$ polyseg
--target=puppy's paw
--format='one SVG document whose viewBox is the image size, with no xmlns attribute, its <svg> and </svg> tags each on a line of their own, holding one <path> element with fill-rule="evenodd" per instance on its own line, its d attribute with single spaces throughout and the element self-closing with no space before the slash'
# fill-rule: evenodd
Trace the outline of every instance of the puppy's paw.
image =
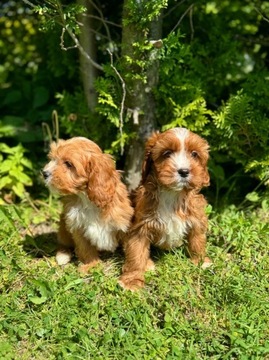
<svg viewBox="0 0 269 360">
<path fill-rule="evenodd" d="M 210 258 L 206 257 L 205 257 L 201 266 L 202 269 L 205 269 L 211 266 L 213 263 Z"/>
<path fill-rule="evenodd" d="M 146 266 L 146 271 L 154 271 L 155 269 L 155 265 L 153 261 L 154 260 L 148 259 Z"/>
<path fill-rule="evenodd" d="M 89 263 L 85 264 L 81 264 L 78 268 L 78 271 L 82 274 L 87 274 L 90 269 L 94 267 L 102 261 L 98 259 L 99 260 L 94 260 Z"/>
<path fill-rule="evenodd" d="M 210 258 L 206 257 L 203 259 L 196 257 L 194 258 L 192 258 L 191 261 L 194 265 L 198 266 L 200 265 L 202 269 L 205 269 L 209 267 L 213 264 Z"/>
<path fill-rule="evenodd" d="M 118 282 L 121 287 L 127 290 L 134 291 L 136 291 L 144 287 L 145 284 L 143 276 L 131 276 L 128 274 L 123 274 L 120 278 Z"/>
<path fill-rule="evenodd" d="M 58 250 L 56 254 L 56 261 L 58 265 L 64 265 L 68 264 L 71 260 L 72 255 L 70 250 Z"/>
</svg>

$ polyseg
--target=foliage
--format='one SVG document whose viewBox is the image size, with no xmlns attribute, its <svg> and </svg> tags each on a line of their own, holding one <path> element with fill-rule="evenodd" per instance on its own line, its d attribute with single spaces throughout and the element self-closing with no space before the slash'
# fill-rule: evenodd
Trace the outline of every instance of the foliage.
<svg viewBox="0 0 269 360">
<path fill-rule="evenodd" d="M 32 179 L 28 176 L 32 174 L 32 164 L 25 156 L 25 150 L 21 144 L 14 147 L 10 147 L 4 143 L 0 143 L 0 190 L 3 195 L 8 191 L 13 193 L 20 198 L 24 198 L 26 193 L 25 186 L 32 186 Z"/>
<path fill-rule="evenodd" d="M 263 45 L 262 30 L 264 25 L 260 10 L 260 2 L 247 2 L 243 8 L 240 2 L 232 2 L 211 3 L 202 1 L 197 3 L 191 21 L 196 27 L 191 28 L 187 20 L 183 19 L 179 32 L 170 32 L 164 40 L 164 46 L 160 53 L 160 75 L 159 86 L 155 93 L 159 106 L 159 121 L 163 129 L 179 126 L 185 126 L 204 135 L 208 140 L 211 146 L 211 155 L 212 181 L 215 185 L 219 180 L 215 177 L 217 166 L 219 169 L 218 174 L 222 173 L 228 189 L 232 186 L 235 179 L 228 173 L 231 165 L 238 170 L 250 172 L 264 182 L 268 177 L 268 139 L 266 135 L 268 128 L 268 109 L 267 105 L 268 89 L 267 83 L 269 74 L 268 69 L 263 61 L 266 51 Z M 268 10 L 268 2 L 263 2 L 263 9 L 265 15 Z M 202 33 L 196 34 L 198 28 L 203 29 Z M 206 31 L 207 24 L 210 24 L 210 30 Z"/>
<path fill-rule="evenodd" d="M 152 2 L 145 0 L 139 1 L 134 0 L 126 2 L 126 9 L 129 14 L 128 19 L 126 18 L 123 19 L 126 25 L 129 23 L 135 24 L 138 28 L 142 28 L 146 32 L 147 32 L 150 22 L 156 19 L 160 14 L 162 10 L 168 6 L 168 0 L 159 0 Z"/>
<path fill-rule="evenodd" d="M 123 117 L 123 132 L 119 131 L 121 124 L 119 120 L 123 97 L 122 82 L 111 65 L 111 60 L 125 82 L 127 99 L 130 94 L 129 79 L 147 84 L 149 71 L 154 71 L 154 64 L 158 61 L 158 85 L 153 91 L 155 99 L 158 128 L 165 129 L 177 126 L 185 126 L 207 138 L 211 147 L 211 157 L 212 197 L 218 199 L 223 191 L 227 198 L 241 197 L 252 190 L 258 180 L 266 183 L 268 176 L 268 140 L 266 135 L 268 127 L 268 72 L 267 55 L 269 2 L 255 0 L 246 2 L 225 0 L 221 2 L 201 0 L 195 2 L 139 1 L 117 2 L 113 0 L 103 2 L 100 9 L 95 2 L 91 16 L 95 18 L 96 49 L 97 59 L 104 71 L 99 73 L 95 87 L 99 100 L 94 113 L 89 113 L 84 96 L 79 75 L 78 52 L 72 39 L 68 37 L 68 30 L 78 37 L 81 30 L 78 18 L 86 9 L 74 2 L 55 0 L 42 3 L 36 1 L 22 3 L 6 2 L 1 6 L 0 29 L 1 34 L 0 49 L 1 106 L 0 129 L 1 141 L 13 147 L 20 143 L 30 151 L 26 153 L 35 165 L 36 169 L 44 162 L 42 123 L 50 124 L 52 111 L 56 110 L 59 115 L 61 137 L 80 135 L 88 136 L 100 144 L 103 148 L 117 156 L 122 165 L 125 159 L 119 154 L 122 144 L 126 145 L 133 136 L 131 125 L 132 116 L 126 99 Z M 139 26 L 142 36 L 131 44 L 131 51 L 123 58 L 121 50 L 127 45 L 121 42 L 122 29 L 118 25 L 122 22 L 126 25 L 126 11 L 130 26 Z M 150 26 L 161 16 L 163 26 L 162 42 L 155 49 L 150 40 Z M 112 58 L 106 49 L 112 49 Z M 242 187 L 242 177 L 246 180 Z M 40 28 L 47 31 L 41 33 Z"/>
<path fill-rule="evenodd" d="M 20 10 L 18 14 L 15 2 L 9 2 L 8 6 L 1 8 L 0 27 L 1 40 L 0 45 L 1 62 L 0 71 L 0 82 L 2 86 L 8 81 L 9 75 L 13 73 L 18 67 L 23 68 L 26 73 L 33 73 L 37 68 L 37 64 L 40 60 L 36 44 L 33 40 L 36 36 L 37 31 L 34 20 L 30 14 L 30 10 L 21 6 L 19 8 Z"/>
<path fill-rule="evenodd" d="M 57 24 L 65 28 L 66 23 L 68 23 L 68 27 L 72 28 L 76 32 L 80 31 L 79 25 L 77 19 L 77 15 L 86 11 L 85 7 L 75 3 L 63 6 L 59 0 L 46 1 L 45 5 L 38 5 L 34 6 L 34 2 L 32 3 L 34 7 L 34 12 L 35 12 L 42 16 L 42 24 L 41 29 L 44 31 L 52 30 Z"/>
<path fill-rule="evenodd" d="M 60 210 L 59 203 L 49 197 L 44 203 L 24 198 L 19 206 L 0 206 L 0 261 L 1 265 L 0 298 L 0 357 L 6 359 L 67 359 L 110 359 L 264 359 L 269 357 L 268 328 L 268 205 L 262 185 L 268 177 L 268 31 L 269 1 L 248 0 L 243 3 L 239 0 L 210 1 L 206 0 L 169 2 L 165 0 L 151 1 L 129 1 L 130 25 L 135 23 L 143 33 L 143 38 L 133 44 L 131 53 L 123 61 L 120 23 L 125 21 L 122 1 L 104 0 L 101 7 L 94 7 L 97 58 L 103 69 L 96 83 L 99 101 L 95 114 L 89 114 L 82 90 L 79 74 L 78 53 L 66 32 L 70 29 L 77 36 L 79 31 L 78 17 L 84 9 L 73 1 L 32 1 L 37 6 L 35 15 L 23 2 L 5 1 L 0 4 L 0 107 L 1 111 L 0 124 L 0 176 L 1 197 L 11 191 L 19 197 L 23 196 L 45 161 L 42 137 L 42 122 L 50 124 L 52 111 L 59 113 L 61 137 L 80 135 L 89 136 L 104 148 L 115 151 L 133 135 L 130 131 L 130 110 L 125 108 L 123 134 L 119 134 L 119 118 L 123 94 L 121 81 L 111 66 L 111 58 L 106 50 L 113 48 L 114 66 L 124 78 L 147 83 L 147 71 L 154 71 L 154 64 L 159 61 L 159 84 L 154 90 L 158 127 L 164 129 L 176 126 L 186 126 L 206 137 L 211 145 L 210 169 L 213 187 L 207 194 L 214 204 L 241 203 L 241 207 L 230 206 L 218 213 L 209 206 L 210 220 L 208 252 L 215 264 L 205 271 L 192 265 L 181 249 L 171 252 L 152 251 L 157 270 L 147 274 L 147 289 L 138 293 L 125 292 L 116 284 L 124 260 L 120 251 L 112 256 L 104 255 L 102 264 L 84 277 L 78 273 L 76 260 L 61 269 L 55 262 L 55 232 Z M 162 47 L 153 49 L 148 37 L 150 25 L 161 13 L 163 24 Z M 255 190 L 250 175 L 263 180 Z M 38 186 L 39 199 L 44 189 Z M 48 32 L 40 34 L 40 27 Z"/>
<path fill-rule="evenodd" d="M 59 119 L 61 134 L 65 134 L 68 136 L 84 136 L 94 140 L 98 143 L 102 143 L 102 147 L 105 149 L 109 149 L 114 138 L 112 135 L 115 128 L 115 125 L 118 126 L 118 118 L 115 114 L 119 113 L 115 103 L 114 106 L 114 114 L 111 110 L 113 109 L 113 101 L 110 97 L 110 94 L 106 94 L 104 86 L 99 96 L 99 102 L 106 103 L 106 107 L 102 105 L 102 110 L 100 110 L 99 114 L 89 112 L 85 99 L 84 94 L 78 89 L 72 93 L 65 91 L 56 95 L 60 114 Z M 109 118 L 110 122 L 105 121 Z"/>
<path fill-rule="evenodd" d="M 70 76 L 74 76 L 75 70 L 71 63 L 72 53 L 61 54 L 61 64 L 56 58 L 60 53 L 59 42 L 60 34 L 48 35 L 45 41 L 38 31 L 38 20 L 28 8 L 19 3 L 11 1 L 6 4 L 1 4 L 0 31 L 1 35 L 0 48 L 0 76 L 2 80 L 0 87 L 1 110 L 0 123 L 0 134 L 3 152 L 3 145 L 10 149 L 10 153 L 1 154 L 4 159 L 9 156 L 8 163 L 12 167 L 8 169 L 1 163 L 1 178 L 1 198 L 10 191 L 9 201 L 24 197 L 25 187 L 38 182 L 36 175 L 45 162 L 45 154 L 43 146 L 42 122 L 50 123 L 51 115 L 57 104 L 54 98 L 56 90 L 61 91 L 63 87 L 63 77 L 69 82 Z M 33 166 L 33 172 L 29 167 L 31 162 Z"/>
<path fill-rule="evenodd" d="M 223 150 L 229 153 L 231 158 L 237 163 L 241 164 L 249 171 L 255 172 L 261 179 L 268 180 L 269 172 L 269 160 L 267 152 L 269 144 L 266 134 L 268 127 L 268 111 L 265 102 L 258 107 L 256 103 L 258 102 L 256 97 L 252 96 L 246 92 L 240 91 L 229 99 L 224 107 L 213 117 L 215 126 L 218 130 L 219 135 L 223 137 L 223 141 L 217 146 L 217 150 Z M 254 90 L 255 84 L 252 88 L 252 95 Z M 260 98 L 259 94 L 256 95 Z"/>
<path fill-rule="evenodd" d="M 59 214 L 59 207 L 56 202 L 48 205 L 39 203 L 32 207 L 25 205 L 0 207 L 0 220 L 3 225 L 0 230 L 1 290 L 0 303 L 1 307 L 0 346 L 1 357 L 7 359 L 21 358 L 25 359 L 64 359 L 70 357 L 74 359 L 123 359 L 232 359 L 265 359 L 269 354 L 267 317 L 268 307 L 268 231 L 268 201 L 257 212 L 239 211 L 235 207 L 227 208 L 224 213 L 215 214 L 211 209 L 208 251 L 214 263 L 211 268 L 204 270 L 194 267 L 180 248 L 172 252 L 152 251 L 157 270 L 147 273 L 147 285 L 145 290 L 135 293 L 122 290 L 117 284 L 123 261 L 122 253 L 118 252 L 112 256 L 104 256 L 102 264 L 83 277 L 78 273 L 76 260 L 62 269 L 57 266 L 55 260 L 55 221 Z"/>
</svg>

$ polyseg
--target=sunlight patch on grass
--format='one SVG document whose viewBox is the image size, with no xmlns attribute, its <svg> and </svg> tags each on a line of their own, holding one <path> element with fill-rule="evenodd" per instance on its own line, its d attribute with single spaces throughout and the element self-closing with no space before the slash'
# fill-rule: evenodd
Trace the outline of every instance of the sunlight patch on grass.
<svg viewBox="0 0 269 360">
<path fill-rule="evenodd" d="M 1 273 L 0 322 L 0 358 L 41 359 L 203 359 L 265 359 L 269 354 L 269 332 L 268 328 L 269 298 L 268 222 L 260 221 L 260 212 L 250 213 L 239 212 L 233 207 L 221 214 L 211 214 L 208 251 L 214 265 L 205 270 L 195 266 L 188 259 L 183 248 L 168 252 L 153 250 L 152 254 L 156 267 L 155 271 L 146 272 L 146 288 L 136 293 L 123 290 L 117 283 L 123 262 L 123 253 L 119 250 L 114 255 L 102 254 L 102 263 L 83 276 L 78 272 L 76 259 L 64 267 L 57 266 L 55 260 L 55 235 L 49 233 L 33 235 L 23 231 L 31 226 L 31 221 L 35 216 L 33 209 L 21 207 L 16 210 L 21 214 L 15 218 L 16 228 L 6 221 L 1 229 L 0 252 Z M 57 214 L 52 218 L 49 209 L 41 207 L 38 211 L 42 212 L 46 224 L 56 224 Z"/>
</svg>

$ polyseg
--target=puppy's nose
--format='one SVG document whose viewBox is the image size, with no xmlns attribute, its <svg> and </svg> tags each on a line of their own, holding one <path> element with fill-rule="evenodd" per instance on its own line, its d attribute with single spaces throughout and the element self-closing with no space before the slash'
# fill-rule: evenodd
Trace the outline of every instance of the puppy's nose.
<svg viewBox="0 0 269 360">
<path fill-rule="evenodd" d="M 49 177 L 50 173 L 47 171 L 44 170 L 43 169 L 42 174 L 45 180 L 46 179 Z"/>
<path fill-rule="evenodd" d="M 178 170 L 178 174 L 183 178 L 184 178 L 188 177 L 190 171 L 188 170 L 190 169 L 182 168 Z"/>
</svg>

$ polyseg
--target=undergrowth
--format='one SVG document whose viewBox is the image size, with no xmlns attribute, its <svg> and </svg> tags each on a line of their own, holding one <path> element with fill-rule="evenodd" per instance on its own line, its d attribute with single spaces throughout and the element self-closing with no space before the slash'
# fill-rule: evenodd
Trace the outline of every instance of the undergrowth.
<svg viewBox="0 0 269 360">
<path fill-rule="evenodd" d="M 269 221 L 266 209 L 248 212 L 231 207 L 220 213 L 211 212 L 208 242 L 208 253 L 214 263 L 210 269 L 203 270 L 192 265 L 181 248 L 168 253 L 154 249 L 152 253 L 157 269 L 146 274 L 146 289 L 136 293 L 125 291 L 116 284 L 124 258 L 120 250 L 113 255 L 103 255 L 103 263 L 84 277 L 77 272 L 77 259 L 62 268 L 55 264 L 55 234 L 60 207 L 56 201 L 48 203 L 23 204 L 18 207 L 4 206 L 0 208 L 1 233 L 0 248 L 1 280 L 0 285 L 0 359 L 11 359 L 145 359 L 269 359 L 269 335 L 268 324 L 269 302 L 269 280 L 268 239 Z"/>
</svg>

